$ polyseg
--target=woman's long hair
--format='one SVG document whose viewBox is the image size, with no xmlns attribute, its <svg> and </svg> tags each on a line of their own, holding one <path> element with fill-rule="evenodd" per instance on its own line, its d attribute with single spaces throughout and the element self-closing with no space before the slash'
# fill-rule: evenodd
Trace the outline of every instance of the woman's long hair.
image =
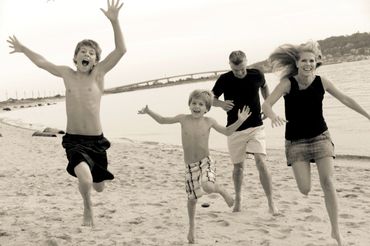
<svg viewBox="0 0 370 246">
<path fill-rule="evenodd" d="M 294 76 L 298 74 L 298 68 L 296 67 L 296 63 L 299 59 L 301 52 L 310 52 L 314 54 L 316 59 L 316 69 L 323 64 L 321 60 L 322 56 L 319 44 L 314 41 L 310 41 L 300 45 L 285 44 L 280 46 L 269 56 L 269 60 L 272 65 L 274 72 L 281 71 L 280 78 L 288 78 Z"/>
</svg>

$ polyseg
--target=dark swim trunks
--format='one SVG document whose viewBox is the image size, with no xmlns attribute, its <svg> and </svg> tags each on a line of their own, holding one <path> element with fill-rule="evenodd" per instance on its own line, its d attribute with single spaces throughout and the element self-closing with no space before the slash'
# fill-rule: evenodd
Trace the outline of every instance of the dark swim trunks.
<svg viewBox="0 0 370 246">
<path fill-rule="evenodd" d="M 93 178 L 93 182 L 97 183 L 106 180 L 110 180 L 114 179 L 114 175 L 107 170 L 108 163 L 106 150 L 110 147 L 110 143 L 102 134 L 98 136 L 91 136 L 70 134 L 66 133 L 63 137 L 62 146 L 66 149 L 67 158 L 69 162 L 66 169 L 69 174 L 76 177 L 74 169 L 78 164 L 82 162 L 86 162 L 89 166 Z"/>
</svg>

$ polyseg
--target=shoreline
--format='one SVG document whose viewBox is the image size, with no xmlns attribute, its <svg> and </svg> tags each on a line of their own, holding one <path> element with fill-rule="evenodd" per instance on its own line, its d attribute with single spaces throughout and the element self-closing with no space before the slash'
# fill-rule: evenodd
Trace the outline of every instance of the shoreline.
<svg viewBox="0 0 370 246">
<path fill-rule="evenodd" d="M 366 169 L 370 169 L 370 156 L 356 155 L 340 154 L 336 154 L 336 158 L 334 160 L 334 166 L 346 167 L 355 168 Z M 136 140 L 125 137 L 111 138 L 110 141 L 114 144 L 131 143 L 140 144 L 154 146 L 164 146 L 167 148 L 171 148 L 176 149 L 182 152 L 182 145 L 170 144 L 156 141 Z M 24 126 L 10 123 L 5 121 L 0 116 L 0 137 L 6 137 L 1 132 L 1 124 L 20 129 L 25 130 L 32 132 L 30 136 L 38 138 L 39 137 L 44 137 L 48 138 L 50 133 L 47 133 L 43 136 L 32 136 L 32 134 L 39 133 L 50 127 L 46 126 L 42 129 L 35 129 L 31 127 Z M 270 156 L 280 156 L 284 163 L 286 168 L 286 161 L 284 151 L 284 149 L 267 149 L 267 159 L 271 159 Z M 229 155 L 227 150 L 214 149 L 210 148 L 210 153 L 216 153 L 225 156 L 229 159 Z M 53 129 L 52 134 L 53 134 L 52 138 L 64 135 L 56 132 L 65 130 L 60 129 L 49 128 Z M 246 162 L 250 161 L 254 157 L 247 157 Z"/>
<path fill-rule="evenodd" d="M 13 99 L 11 98 L 5 101 L 0 101 L 0 110 L 3 111 L 9 111 L 16 110 L 25 109 L 33 107 L 38 107 L 52 105 L 65 100 L 64 96 L 52 96 L 54 97 L 35 98 L 17 99 Z M 0 112 L 0 116 L 1 118 L 1 114 Z"/>
<path fill-rule="evenodd" d="M 0 102 L 0 109 L 7 107 L 12 107 L 12 110 L 19 110 L 26 109 L 32 107 L 39 107 L 51 105 L 64 101 L 64 97 L 51 97 L 49 98 L 42 98 L 21 100 L 17 100 L 8 102 L 9 101 L 4 101 Z M 39 127 L 33 127 L 32 123 L 23 122 L 22 125 L 15 122 L 9 122 L 5 121 L 0 112 L 0 123 L 19 128 L 32 130 L 33 131 L 42 131 L 47 128 L 51 127 L 43 124 L 41 128 Z M 336 154 L 335 160 L 366 162 L 366 161 L 370 163 L 370 156 L 366 155 L 339 154 Z M 126 140 L 132 141 L 136 141 L 140 142 L 139 140 L 135 140 L 124 137 L 117 137 L 113 139 L 119 142 L 121 139 Z M 267 149 L 268 156 L 270 152 L 274 153 L 284 151 L 284 149 Z M 216 151 L 226 153 L 228 153 L 227 150 L 211 149 L 212 151 Z M 172 144 L 168 144 L 160 142 L 154 142 L 158 144 L 170 145 Z M 143 140 L 142 142 L 152 142 L 151 140 L 147 141 Z M 181 148 L 181 145 L 174 145 L 180 148 Z M 65 129 L 60 129 L 61 131 L 65 131 Z M 0 135 L 1 133 L 1 127 L 0 129 Z"/>
<path fill-rule="evenodd" d="M 340 154 L 336 154 L 336 156 L 335 160 L 340 160 L 346 161 L 347 160 L 351 161 L 364 162 L 369 162 L 370 164 L 370 156 L 362 155 Z M 30 124 L 26 123 L 22 125 L 17 124 L 12 122 L 8 122 L 4 120 L 0 113 L 0 124 L 3 124 L 22 129 L 25 129 L 30 130 L 35 132 L 39 131 L 43 131 L 45 129 L 51 127 L 44 125 L 42 128 L 44 129 L 39 129 L 32 128 Z M 181 145 L 171 144 L 161 142 L 157 141 L 143 140 L 136 140 L 125 137 L 116 137 L 118 138 L 113 138 L 112 141 L 121 142 L 122 140 L 125 141 L 138 142 L 152 144 L 161 144 L 171 146 L 175 146 L 178 148 L 182 148 Z M 268 156 L 272 153 L 281 152 L 285 150 L 283 149 L 274 149 L 268 148 L 267 150 Z M 226 154 L 228 154 L 228 151 L 226 150 L 215 149 L 211 148 L 210 150 Z M 65 131 L 64 129 L 54 129 L 56 130 Z M 1 127 L 0 129 L 0 135 L 1 133 Z M 333 162 L 336 163 L 335 161 Z"/>
</svg>

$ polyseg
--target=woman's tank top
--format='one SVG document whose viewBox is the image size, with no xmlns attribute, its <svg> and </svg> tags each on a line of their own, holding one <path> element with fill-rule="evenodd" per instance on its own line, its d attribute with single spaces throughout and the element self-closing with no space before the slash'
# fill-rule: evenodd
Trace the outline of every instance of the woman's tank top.
<svg viewBox="0 0 370 246">
<path fill-rule="evenodd" d="M 322 103 L 325 91 L 320 76 L 316 76 L 314 80 L 306 89 L 300 90 L 297 81 L 294 77 L 290 77 L 291 87 L 290 92 L 284 96 L 285 102 L 285 116 L 287 121 L 285 135 L 286 140 L 295 140 L 312 138 L 319 135 L 328 129 L 323 116 L 323 110 Z"/>
</svg>

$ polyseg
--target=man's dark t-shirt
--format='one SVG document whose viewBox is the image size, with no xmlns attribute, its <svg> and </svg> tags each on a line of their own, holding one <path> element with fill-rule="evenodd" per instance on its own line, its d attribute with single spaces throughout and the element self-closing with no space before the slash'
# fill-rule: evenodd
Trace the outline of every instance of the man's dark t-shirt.
<svg viewBox="0 0 370 246">
<path fill-rule="evenodd" d="M 252 114 L 237 130 L 238 131 L 244 130 L 251 127 L 255 127 L 263 125 L 261 117 L 261 107 L 259 93 L 259 89 L 265 86 L 266 81 L 263 73 L 256 69 L 247 69 L 247 74 L 244 78 L 240 79 L 234 76 L 232 71 L 222 74 L 216 82 L 212 90 L 216 98 L 218 98 L 223 94 L 225 100 L 232 100 L 234 104 L 234 108 L 227 112 L 227 126 L 233 124 L 238 118 L 238 110 L 243 108 L 245 106 L 249 106 L 250 110 Z"/>
</svg>

